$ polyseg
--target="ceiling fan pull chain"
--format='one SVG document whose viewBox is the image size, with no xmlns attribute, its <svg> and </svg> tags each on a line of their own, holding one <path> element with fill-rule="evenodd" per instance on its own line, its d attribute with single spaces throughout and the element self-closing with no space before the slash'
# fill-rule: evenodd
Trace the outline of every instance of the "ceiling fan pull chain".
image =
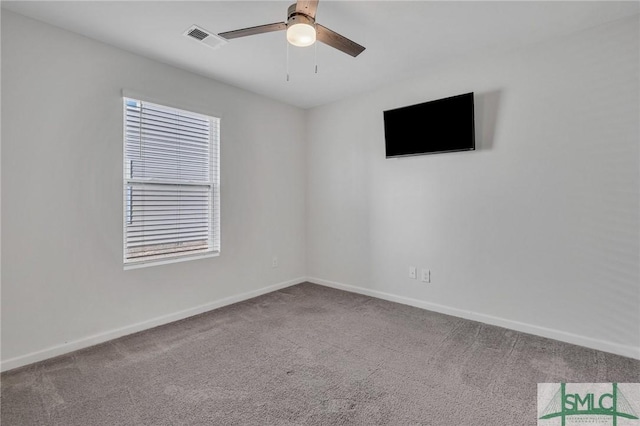
<svg viewBox="0 0 640 426">
<path fill-rule="evenodd" d="M 290 79 L 289 72 L 289 44 L 287 41 L 286 46 L 286 79 L 287 83 Z"/>
<path fill-rule="evenodd" d="M 314 51 L 315 69 L 315 74 L 319 73 L 318 72 L 318 67 L 317 54 L 317 50 L 318 42 L 314 43 Z"/>
</svg>

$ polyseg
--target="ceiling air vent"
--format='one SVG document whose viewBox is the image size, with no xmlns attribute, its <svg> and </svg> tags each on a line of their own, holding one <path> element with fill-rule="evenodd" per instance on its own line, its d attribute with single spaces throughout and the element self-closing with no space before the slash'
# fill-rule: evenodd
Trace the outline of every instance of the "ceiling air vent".
<svg viewBox="0 0 640 426">
<path fill-rule="evenodd" d="M 197 28 L 192 28 L 188 33 L 188 35 L 200 41 L 204 40 L 205 38 L 209 36 L 209 34 Z"/>
<path fill-rule="evenodd" d="M 212 33 L 200 27 L 194 25 L 187 30 L 183 34 L 214 49 L 216 49 L 227 43 L 227 40 Z"/>
</svg>

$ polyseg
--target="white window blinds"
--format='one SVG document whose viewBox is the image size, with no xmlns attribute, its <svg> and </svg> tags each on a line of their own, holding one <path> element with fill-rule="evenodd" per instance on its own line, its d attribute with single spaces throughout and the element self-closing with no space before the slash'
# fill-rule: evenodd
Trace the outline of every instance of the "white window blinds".
<svg viewBox="0 0 640 426">
<path fill-rule="evenodd" d="M 138 263 L 219 251 L 219 127 L 219 119 L 125 97 L 124 178 L 124 263 Z"/>
</svg>

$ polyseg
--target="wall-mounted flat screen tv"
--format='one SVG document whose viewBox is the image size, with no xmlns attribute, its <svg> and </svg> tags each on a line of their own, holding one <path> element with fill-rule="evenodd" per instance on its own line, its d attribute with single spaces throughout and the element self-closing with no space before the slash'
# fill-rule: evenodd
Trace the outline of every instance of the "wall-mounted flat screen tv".
<svg viewBox="0 0 640 426">
<path fill-rule="evenodd" d="M 387 158 L 449 152 L 475 150 L 474 117 L 474 98 L 473 92 L 391 110 L 384 111 L 384 119 L 386 154 Z"/>
</svg>

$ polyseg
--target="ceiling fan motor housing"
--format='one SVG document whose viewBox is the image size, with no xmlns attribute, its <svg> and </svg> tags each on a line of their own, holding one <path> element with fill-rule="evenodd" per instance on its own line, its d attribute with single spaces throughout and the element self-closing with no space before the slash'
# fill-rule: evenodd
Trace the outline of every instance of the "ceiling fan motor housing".
<svg viewBox="0 0 640 426">
<path fill-rule="evenodd" d="M 296 11 L 296 4 L 292 4 L 288 9 L 287 18 L 287 27 L 297 24 L 301 23 L 310 25 L 315 27 L 315 19 L 303 13 Z"/>
</svg>

